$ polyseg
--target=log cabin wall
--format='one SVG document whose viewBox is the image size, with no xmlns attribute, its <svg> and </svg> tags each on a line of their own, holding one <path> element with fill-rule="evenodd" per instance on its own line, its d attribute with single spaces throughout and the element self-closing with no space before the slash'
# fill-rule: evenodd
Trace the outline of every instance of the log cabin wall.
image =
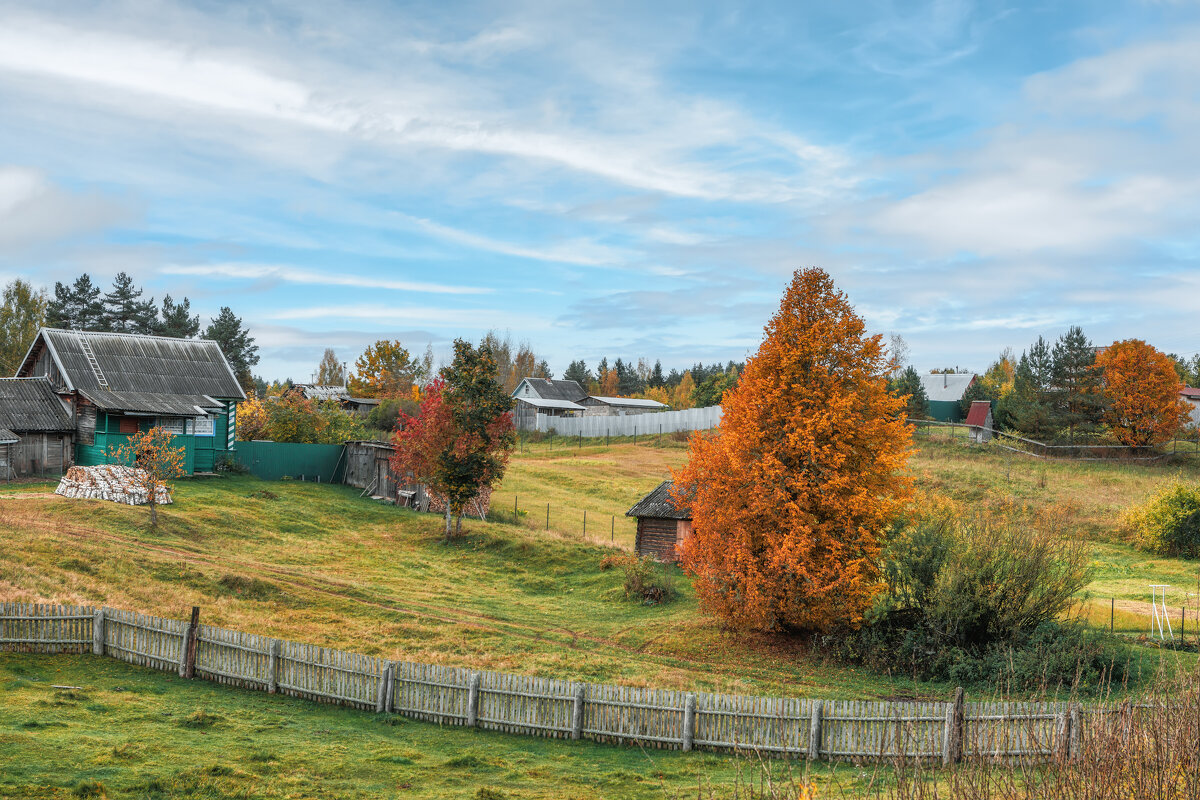
<svg viewBox="0 0 1200 800">
<path fill-rule="evenodd" d="M 673 563 L 677 561 L 676 547 L 679 542 L 679 520 L 647 517 L 638 517 L 636 547 L 637 553 L 642 556 L 650 556 L 664 562 Z"/>
</svg>

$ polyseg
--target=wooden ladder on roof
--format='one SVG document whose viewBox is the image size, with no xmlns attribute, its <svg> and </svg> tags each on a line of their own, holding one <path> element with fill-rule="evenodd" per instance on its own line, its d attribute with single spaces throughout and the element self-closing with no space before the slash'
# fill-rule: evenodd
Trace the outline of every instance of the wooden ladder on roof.
<svg viewBox="0 0 1200 800">
<path fill-rule="evenodd" d="M 79 338 L 81 344 L 81 348 L 101 388 L 109 389 L 108 383 L 100 367 L 88 340 L 87 336 L 81 334 Z"/>
</svg>

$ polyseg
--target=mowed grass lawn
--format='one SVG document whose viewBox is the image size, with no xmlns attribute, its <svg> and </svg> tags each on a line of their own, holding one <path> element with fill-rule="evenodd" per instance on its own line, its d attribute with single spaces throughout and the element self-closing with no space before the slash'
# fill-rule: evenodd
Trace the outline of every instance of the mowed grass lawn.
<svg viewBox="0 0 1200 800">
<path fill-rule="evenodd" d="M 713 787 L 715 797 L 732 797 L 739 765 L 730 757 L 523 737 L 437 725 L 194 681 L 93 656 L 41 656 L 0 654 L 0 797 L 9 798 L 340 798 L 659 798 L 696 797 L 696 786 Z M 814 769 L 811 780 L 819 787 L 831 780 L 855 794 L 867 779 L 847 767 Z"/>
</svg>

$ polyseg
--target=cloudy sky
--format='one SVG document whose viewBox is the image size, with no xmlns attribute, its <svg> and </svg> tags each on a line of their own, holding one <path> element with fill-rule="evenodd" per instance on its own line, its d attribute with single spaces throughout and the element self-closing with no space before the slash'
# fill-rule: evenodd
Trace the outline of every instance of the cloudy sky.
<svg viewBox="0 0 1200 800">
<path fill-rule="evenodd" d="M 917 366 L 985 367 L 998 351 L 1080 323 L 1097 343 L 1136 336 L 1178 353 L 1200 351 L 1200 145 L 1200 5 L 1192 3 L 1015 2 L 561 3 L 335 3 L 0 2 L 0 282 L 20 276 L 48 286 L 86 271 L 103 284 L 124 269 L 155 294 L 187 295 L 206 318 L 227 304 L 246 320 L 261 346 L 265 376 L 307 378 L 326 345 L 348 361 L 378 337 L 399 338 L 417 350 L 496 327 L 531 342 L 559 374 L 572 358 L 661 358 L 665 367 L 744 356 L 753 350 L 793 268 L 816 265 L 829 270 L 875 331 L 905 336 Z"/>
</svg>

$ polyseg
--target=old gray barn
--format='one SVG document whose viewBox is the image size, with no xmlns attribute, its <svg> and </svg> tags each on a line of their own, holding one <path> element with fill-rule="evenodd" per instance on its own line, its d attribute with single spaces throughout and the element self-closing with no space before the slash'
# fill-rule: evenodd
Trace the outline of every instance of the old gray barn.
<svg viewBox="0 0 1200 800">
<path fill-rule="evenodd" d="M 65 405 L 47 378 L 0 378 L 0 480 L 35 475 L 59 474 L 72 464 L 74 423 Z"/>
</svg>

